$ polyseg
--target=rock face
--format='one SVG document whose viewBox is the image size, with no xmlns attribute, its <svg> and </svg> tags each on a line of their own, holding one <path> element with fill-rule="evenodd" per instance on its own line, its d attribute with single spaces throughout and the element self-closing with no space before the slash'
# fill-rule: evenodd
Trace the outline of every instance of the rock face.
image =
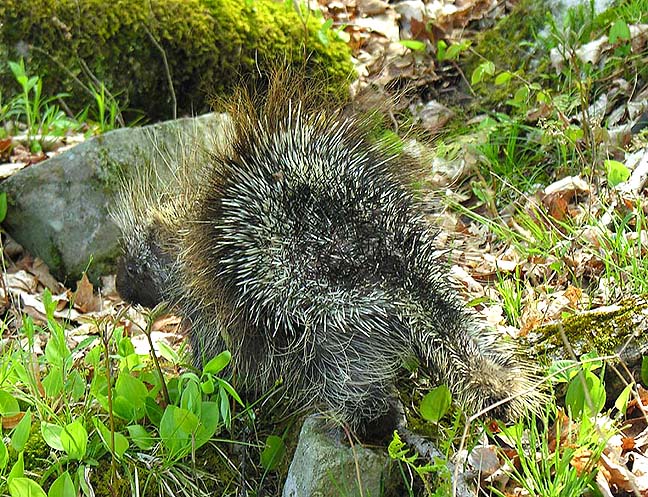
<svg viewBox="0 0 648 497">
<path fill-rule="evenodd" d="M 373 450 L 356 445 L 351 447 L 334 440 L 322 419 L 316 416 L 310 416 L 304 422 L 294 456 L 289 469 L 283 491 L 283 497 L 308 497 L 371 496 L 383 495 L 382 491 L 387 477 L 390 460 L 385 451 Z"/>
<path fill-rule="evenodd" d="M 196 118 L 186 118 L 139 128 L 119 129 L 91 139 L 61 154 L 22 170 L 2 183 L 0 190 L 7 192 L 9 208 L 4 226 L 11 236 L 33 254 L 44 260 L 54 275 L 61 280 L 75 281 L 86 268 L 90 278 L 96 280 L 101 275 L 113 272 L 115 260 L 119 253 L 119 232 L 109 217 L 108 208 L 119 186 L 122 173 L 145 162 L 172 159 L 180 147 L 197 146 L 208 146 L 223 135 L 226 118 L 219 114 L 210 114 Z"/>
</svg>

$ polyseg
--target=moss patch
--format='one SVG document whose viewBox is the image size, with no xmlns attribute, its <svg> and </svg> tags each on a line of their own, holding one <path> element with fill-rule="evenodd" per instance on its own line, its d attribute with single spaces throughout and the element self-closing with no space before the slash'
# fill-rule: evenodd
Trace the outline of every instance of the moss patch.
<svg viewBox="0 0 648 497">
<path fill-rule="evenodd" d="M 598 312 L 594 311 L 566 317 L 561 323 L 540 327 L 534 333 L 537 337 L 533 346 L 533 352 L 537 355 L 556 355 L 556 351 L 564 351 L 564 345 L 561 336 L 561 327 L 575 354 L 579 356 L 590 351 L 595 351 L 599 354 L 608 355 L 614 354 L 630 340 L 637 337 L 638 320 L 644 320 L 648 311 L 648 303 L 643 299 L 638 301 L 631 299 L 622 302 L 616 309 L 605 312 Z"/>
<path fill-rule="evenodd" d="M 124 107 L 141 110 L 153 120 L 172 116 L 173 101 L 163 55 L 167 60 L 180 115 L 201 112 L 209 107 L 209 94 L 224 95 L 243 80 L 274 63 L 295 64 L 329 82 L 329 89 L 338 95 L 345 92 L 353 71 L 348 48 L 330 32 L 320 32 L 322 22 L 313 15 L 300 16 L 290 3 L 267 0 L 152 0 L 148 2 L 129 0 L 108 1 L 104 0 L 6 0 L 0 3 L 0 46 L 5 46 L 10 60 L 26 58 L 28 73 L 42 75 L 44 91 L 50 94 L 65 92 L 72 94 L 67 103 L 75 112 L 95 103 L 89 88 L 95 81 L 102 81 Z M 0 69 L 0 90 L 10 97 L 20 89 L 5 66 Z"/>
<path fill-rule="evenodd" d="M 480 32 L 476 37 L 473 47 L 474 54 L 470 56 L 461 64 L 468 79 L 476 67 L 486 60 L 492 61 L 496 66 L 496 72 L 508 71 L 512 72 L 521 71 L 527 80 L 533 79 L 526 71 L 534 54 L 530 44 L 524 42 L 532 42 L 537 34 L 546 24 L 547 5 L 543 2 L 535 2 L 531 0 L 522 0 L 508 15 L 503 18 L 491 29 Z M 479 98 L 474 101 L 473 107 L 479 107 L 473 111 L 479 111 L 483 108 L 498 108 L 513 95 L 522 82 L 513 77 L 508 85 L 498 86 L 491 84 L 484 84 L 476 85 L 473 89 L 477 94 Z M 533 69 L 533 74 L 541 75 L 547 73 L 547 67 L 537 67 Z"/>
</svg>

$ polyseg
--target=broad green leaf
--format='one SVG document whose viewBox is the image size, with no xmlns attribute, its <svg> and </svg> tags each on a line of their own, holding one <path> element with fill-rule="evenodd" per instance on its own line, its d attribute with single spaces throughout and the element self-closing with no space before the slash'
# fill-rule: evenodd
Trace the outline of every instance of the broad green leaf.
<svg viewBox="0 0 648 497">
<path fill-rule="evenodd" d="M 145 384 L 140 380 L 131 375 L 129 371 L 122 371 L 117 379 L 115 387 L 115 395 L 113 401 L 113 410 L 115 414 L 124 419 L 131 421 L 140 419 L 146 414 L 146 401 L 149 392 Z"/>
<path fill-rule="evenodd" d="M 222 386 L 219 388 L 220 406 L 220 415 L 226 427 L 229 429 L 231 424 L 231 413 L 229 399 L 225 392 L 225 390 Z"/>
<path fill-rule="evenodd" d="M 130 425 L 126 427 L 132 440 L 137 447 L 143 450 L 149 450 L 155 445 L 155 441 L 148 431 L 141 425 Z"/>
<path fill-rule="evenodd" d="M 449 388 L 445 385 L 441 385 L 428 392 L 423 398 L 420 405 L 421 416 L 428 421 L 437 422 L 446 414 L 451 404 L 452 396 Z"/>
<path fill-rule="evenodd" d="M 632 389 L 634 387 L 634 383 L 629 383 L 624 389 L 618 397 L 615 402 L 615 408 L 623 415 L 625 414 Z"/>
<path fill-rule="evenodd" d="M 14 429 L 11 438 L 11 444 L 12 448 L 18 452 L 23 451 L 26 445 L 30 435 L 32 418 L 31 412 L 32 411 L 28 410 Z"/>
<path fill-rule="evenodd" d="M 70 475 L 68 471 L 64 471 L 52 484 L 48 492 L 48 497 L 76 497 L 77 493 L 74 484 Z"/>
<path fill-rule="evenodd" d="M 622 163 L 614 160 L 605 160 L 604 164 L 606 168 L 608 184 L 613 187 L 614 187 L 626 181 L 630 176 L 630 172 L 626 166 Z"/>
<path fill-rule="evenodd" d="M 195 435 L 195 443 L 196 449 L 209 441 L 215 434 L 218 428 L 220 420 L 219 405 L 215 402 L 203 402 L 201 410 L 200 423 Z"/>
<path fill-rule="evenodd" d="M 40 427 L 43 438 L 48 445 L 53 449 L 63 451 L 63 446 L 61 443 L 60 437 L 64 427 L 58 425 L 42 421 Z"/>
<path fill-rule="evenodd" d="M 194 413 L 196 416 L 200 417 L 201 404 L 202 400 L 202 394 L 198 384 L 196 381 L 191 381 L 185 383 L 181 396 L 180 405 L 181 408 L 186 409 Z"/>
<path fill-rule="evenodd" d="M 627 24 L 623 19 L 619 19 L 611 26 L 609 34 L 609 42 L 614 45 L 618 40 L 629 41 L 631 38 L 631 33 L 629 28 Z"/>
<path fill-rule="evenodd" d="M 457 60 L 460 54 L 464 51 L 466 47 L 462 44 L 451 44 L 448 48 L 445 56 L 446 60 Z"/>
<path fill-rule="evenodd" d="M 201 388 L 202 392 L 208 395 L 211 395 L 215 390 L 215 384 L 212 378 L 208 377 L 206 380 L 201 383 Z"/>
<path fill-rule="evenodd" d="M 213 374 L 217 374 L 221 371 L 230 363 L 231 359 L 231 353 L 228 351 L 223 351 L 215 357 L 208 362 L 203 368 L 203 373 Z"/>
<path fill-rule="evenodd" d="M 0 390 L 0 415 L 5 416 L 9 416 L 14 415 L 20 412 L 20 408 L 17 400 L 10 394 L 4 390 Z"/>
<path fill-rule="evenodd" d="M 0 437 L 0 469 L 5 469 L 8 463 L 9 457 L 7 448 L 3 440 Z"/>
<path fill-rule="evenodd" d="M 4 221 L 6 217 L 7 211 L 7 197 L 6 192 L 1 192 L 0 195 L 0 223 Z"/>
<path fill-rule="evenodd" d="M 12 479 L 24 477 L 24 454 L 22 451 L 18 453 L 18 457 L 16 461 L 12 467 L 8 476 L 7 475 L 7 480 L 9 483 Z"/>
<path fill-rule="evenodd" d="M 71 459 L 82 460 L 86 454 L 88 439 L 88 433 L 80 421 L 77 420 L 65 426 L 61 433 L 60 438 L 61 443 L 65 451 Z"/>
<path fill-rule="evenodd" d="M 86 391 L 87 383 L 78 370 L 72 370 L 68 376 L 65 389 L 69 393 L 69 397 L 72 402 L 76 402 L 80 401 L 83 397 Z"/>
<path fill-rule="evenodd" d="M 156 347 L 157 347 L 160 355 L 165 359 L 173 364 L 177 364 L 180 362 L 180 358 L 177 352 L 163 341 L 156 342 Z"/>
<path fill-rule="evenodd" d="M 400 40 L 399 43 L 405 47 L 411 50 L 416 51 L 425 51 L 426 46 L 424 42 L 417 40 Z"/>
<path fill-rule="evenodd" d="M 126 357 L 136 352 L 131 340 L 129 337 L 125 337 L 119 340 L 117 349 L 119 356 Z"/>
<path fill-rule="evenodd" d="M 320 42 L 326 47 L 329 45 L 329 41 L 328 34 L 331 30 L 332 25 L 333 21 L 332 19 L 328 19 L 322 24 L 320 28 L 317 32 L 317 36 Z"/>
<path fill-rule="evenodd" d="M 507 100 L 507 104 L 516 107 L 520 107 L 526 104 L 530 92 L 529 88 L 525 85 L 518 88 L 514 94 L 513 99 Z"/>
<path fill-rule="evenodd" d="M 128 439 L 122 434 L 118 432 L 114 432 L 114 452 L 117 458 L 121 459 L 129 446 Z M 98 418 L 94 417 L 93 420 L 94 424 L 98 431 L 101 439 L 107 449 L 111 452 L 111 431 Z"/>
<path fill-rule="evenodd" d="M 160 422 L 162 418 L 164 412 L 161 406 L 156 403 L 154 398 L 148 397 L 146 399 L 145 411 L 146 415 L 152 424 L 159 427 Z"/>
<path fill-rule="evenodd" d="M 471 84 L 473 85 L 479 83 L 484 80 L 484 76 L 488 75 L 492 76 L 495 72 L 495 67 L 492 61 L 485 61 L 480 64 L 473 72 L 471 78 Z"/>
<path fill-rule="evenodd" d="M 578 361 L 570 360 L 554 360 L 548 370 L 548 374 L 552 379 L 552 381 L 557 383 L 564 382 L 568 382 L 571 378 L 577 374 L 580 369 L 580 364 Z"/>
<path fill-rule="evenodd" d="M 55 398 L 59 396 L 63 393 L 64 388 L 63 375 L 63 368 L 60 366 L 52 365 L 49 372 L 42 381 L 42 385 L 48 398 Z"/>
<path fill-rule="evenodd" d="M 21 477 L 19 478 L 12 478 L 8 484 L 10 497 L 48 497 L 38 483 L 28 478 Z"/>
<path fill-rule="evenodd" d="M 221 387 L 233 398 L 234 398 L 239 405 L 244 406 L 245 404 L 244 403 L 238 394 L 232 386 L 227 381 L 220 378 L 216 378 L 217 381 L 220 387 Z"/>
<path fill-rule="evenodd" d="M 583 376 L 585 380 L 585 386 L 579 374 L 570 380 L 566 395 L 565 404 L 569 407 L 574 418 L 578 419 L 587 407 L 588 415 L 594 415 L 600 412 L 605 404 L 606 396 L 605 389 L 600 379 L 594 374 L 588 371 L 584 371 Z M 591 411 L 587 403 L 585 392 L 586 387 L 592 402 L 593 413 Z"/>
<path fill-rule="evenodd" d="M 644 386 L 648 386 L 648 356 L 644 356 L 642 359 L 641 370 L 641 380 Z"/>
<path fill-rule="evenodd" d="M 439 61 L 441 61 L 445 60 L 447 48 L 447 43 L 443 40 L 438 40 L 437 43 L 437 57 Z"/>
<path fill-rule="evenodd" d="M 172 405 L 167 406 L 160 422 L 160 436 L 164 445 L 170 450 L 170 458 L 181 457 L 189 453 L 192 444 L 191 441 L 192 435 L 197 431 L 200 421 L 192 412 Z"/>
<path fill-rule="evenodd" d="M 504 85 L 508 83 L 511 79 L 513 75 L 512 74 L 512 73 L 508 71 L 505 71 L 501 73 L 495 78 L 495 84 L 498 85 Z"/>
<path fill-rule="evenodd" d="M 261 454 L 261 465 L 265 470 L 270 471 L 275 470 L 281 463 L 284 457 L 285 457 L 286 449 L 284 441 L 281 437 L 274 435 L 270 435 L 266 440 L 265 447 Z"/>
</svg>

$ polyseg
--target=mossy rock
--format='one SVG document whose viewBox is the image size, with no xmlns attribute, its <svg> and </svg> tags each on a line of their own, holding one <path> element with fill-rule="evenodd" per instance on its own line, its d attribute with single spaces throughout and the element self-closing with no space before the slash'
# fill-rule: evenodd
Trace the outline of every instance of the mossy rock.
<svg viewBox="0 0 648 497">
<path fill-rule="evenodd" d="M 298 14 L 291 2 L 277 3 L 270 0 L 154 0 L 143 2 L 136 0 L 3 0 L 0 4 L 0 47 L 4 46 L 9 60 L 26 59 L 28 74 L 43 77 L 43 90 L 49 95 L 65 92 L 71 95 L 65 102 L 75 112 L 95 103 L 89 88 L 103 82 L 110 93 L 129 108 L 142 111 L 150 119 L 172 117 L 173 99 L 168 79 L 171 74 L 179 114 L 195 114 L 208 109 L 210 95 L 227 95 L 240 81 L 249 81 L 254 74 L 278 63 L 297 66 L 319 80 L 325 80 L 331 93 L 338 96 L 346 94 L 354 73 L 348 47 L 329 30 L 322 30 L 322 22 L 312 13 Z M 20 88 L 4 63 L 0 68 L 0 89 L 5 97 L 16 94 Z M 165 70 L 164 55 L 168 62 L 169 71 Z"/>
<path fill-rule="evenodd" d="M 571 359 L 593 351 L 603 357 L 613 358 L 611 366 L 622 374 L 627 369 L 633 377 L 621 379 L 610 367 L 606 372 L 606 389 L 612 394 L 608 397 L 615 399 L 628 381 L 641 382 L 641 368 L 643 357 L 648 355 L 648 295 L 638 297 L 630 297 L 615 305 L 603 307 L 565 317 L 559 322 L 537 328 L 526 337 L 531 354 L 539 358 L 558 359 Z M 616 367 L 614 363 L 623 362 L 625 367 Z"/>
</svg>

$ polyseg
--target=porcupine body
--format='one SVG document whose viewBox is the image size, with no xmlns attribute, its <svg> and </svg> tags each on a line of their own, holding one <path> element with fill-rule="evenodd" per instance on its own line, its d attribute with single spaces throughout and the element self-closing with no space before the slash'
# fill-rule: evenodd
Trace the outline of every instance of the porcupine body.
<svg viewBox="0 0 648 497">
<path fill-rule="evenodd" d="M 415 358 L 436 381 L 446 383 L 460 403 L 473 412 L 513 396 L 499 410 L 499 414 L 518 414 L 536 402 L 531 369 L 518 359 L 514 346 L 498 341 L 467 308 L 448 279 L 434 242 L 434 232 L 423 218 L 422 211 L 398 173 L 410 167 L 400 154 L 366 139 L 364 122 L 335 113 L 313 112 L 271 87 L 271 97 L 265 105 L 244 97 L 233 108 L 233 134 L 228 152 L 214 154 L 190 215 L 183 219 L 180 238 L 174 237 L 174 249 L 155 256 L 167 269 L 160 294 L 178 306 L 191 325 L 191 346 L 198 365 L 221 351 L 224 343 L 232 352 L 235 372 L 246 388 L 263 392 L 281 378 L 292 406 L 314 406 L 328 411 L 360 432 L 389 431 L 393 425 L 386 423 L 398 370 L 406 359 Z"/>
</svg>

